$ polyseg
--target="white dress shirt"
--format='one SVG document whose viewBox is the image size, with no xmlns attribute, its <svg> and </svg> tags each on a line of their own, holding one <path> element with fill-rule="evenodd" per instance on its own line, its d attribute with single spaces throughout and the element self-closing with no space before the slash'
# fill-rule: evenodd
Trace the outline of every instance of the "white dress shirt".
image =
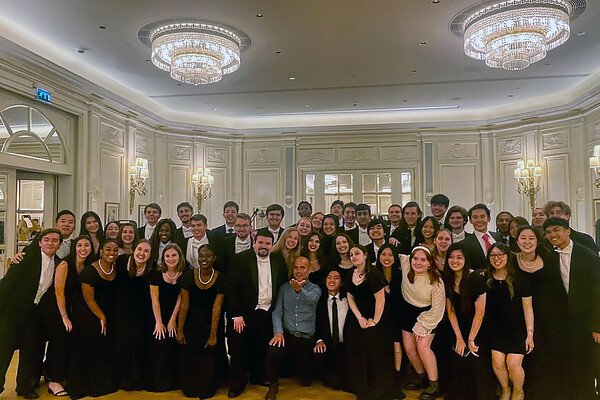
<svg viewBox="0 0 600 400">
<path fill-rule="evenodd" d="M 484 233 L 476 230 L 474 230 L 474 233 L 484 253 L 488 252 L 487 251 L 487 247 L 483 237 L 486 233 L 488 236 L 488 241 L 491 245 L 497 242 L 489 231 Z"/>
<path fill-rule="evenodd" d="M 161 240 L 159 243 L 158 253 L 158 257 L 157 261 L 160 265 L 161 262 L 163 253 L 165 248 L 167 244 L 171 243 L 171 241 L 164 243 Z"/>
<path fill-rule="evenodd" d="M 363 229 L 362 227 L 358 226 L 359 238 L 359 244 L 365 246 L 372 242 L 368 235 L 367 230 L 366 228 Z"/>
<path fill-rule="evenodd" d="M 571 239 L 570 242 L 565 248 L 561 250 L 557 248 L 555 250 L 560 256 L 560 272 L 564 287 L 568 295 L 569 292 L 570 270 L 572 253 L 573 249 L 573 242 Z"/>
<path fill-rule="evenodd" d="M 69 255 L 70 251 L 70 247 L 73 240 L 69 237 L 68 239 L 64 239 L 60 247 L 57 251 L 56 254 L 60 259 L 64 259 L 65 258 Z"/>
<path fill-rule="evenodd" d="M 391 224 L 389 226 L 389 236 L 391 237 L 396 228 L 398 228 L 398 226 L 393 226 L 395 225 Z"/>
<path fill-rule="evenodd" d="M 182 229 L 182 233 L 185 239 L 187 239 L 193 236 L 191 225 L 190 227 L 186 227 L 182 225 L 181 227 Z"/>
<path fill-rule="evenodd" d="M 33 302 L 37 305 L 40 301 L 45 292 L 49 289 L 53 282 L 55 266 L 54 265 L 54 257 L 49 257 L 43 252 L 41 252 L 41 271 L 40 278 L 36 295 Z"/>
<path fill-rule="evenodd" d="M 273 236 L 273 243 L 274 245 L 277 241 L 279 237 L 279 228 L 273 230 L 269 227 L 268 226 L 268 230 Z"/>
<path fill-rule="evenodd" d="M 272 282 L 271 273 L 270 256 L 264 257 L 257 257 L 258 279 L 258 298 L 257 305 L 255 309 L 260 309 L 266 311 L 270 309 L 272 301 Z"/>
<path fill-rule="evenodd" d="M 205 244 L 209 244 L 208 238 L 206 233 L 203 238 L 199 240 L 193 237 L 188 240 L 186 255 L 186 259 L 190 265 L 194 268 L 199 268 L 198 255 L 198 251 L 199 247 Z"/>
<path fill-rule="evenodd" d="M 156 226 L 157 225 L 151 226 L 148 224 L 146 224 L 144 238 L 148 240 L 151 238 L 153 233 Z"/>
<path fill-rule="evenodd" d="M 238 237 L 236 237 L 235 242 L 235 254 L 237 254 L 243 251 L 247 250 L 251 248 L 251 237 L 249 234 L 248 237 L 244 240 L 242 240 Z"/>
<path fill-rule="evenodd" d="M 452 232 L 452 237 L 453 243 L 456 243 L 464 240 L 466 235 L 465 231 L 463 229 L 460 234 L 454 234 L 456 233 Z"/>
<path fill-rule="evenodd" d="M 348 301 L 346 297 L 340 298 L 339 292 L 336 296 L 328 295 L 327 305 L 328 309 L 329 320 L 330 326 L 330 333 L 333 334 L 333 319 L 332 313 L 333 297 L 336 297 L 337 308 L 338 312 L 338 319 L 339 339 L 340 343 L 344 341 L 343 334 L 344 330 L 344 326 L 348 309 Z"/>
<path fill-rule="evenodd" d="M 230 226 L 226 224 L 225 225 L 225 231 L 227 234 L 231 234 L 235 233 L 235 231 L 234 226 Z"/>
</svg>

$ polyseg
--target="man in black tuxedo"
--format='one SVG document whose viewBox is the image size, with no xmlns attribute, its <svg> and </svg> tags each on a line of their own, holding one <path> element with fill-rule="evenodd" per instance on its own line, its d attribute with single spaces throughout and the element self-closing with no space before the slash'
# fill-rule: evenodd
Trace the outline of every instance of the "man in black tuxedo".
<svg viewBox="0 0 600 400">
<path fill-rule="evenodd" d="M 430 203 L 431 213 L 433 217 L 437 220 L 440 226 L 444 226 L 446 214 L 446 212 L 449 206 L 450 200 L 446 195 L 442 194 L 437 194 L 431 197 Z"/>
<path fill-rule="evenodd" d="M 445 228 L 450 229 L 452 233 L 452 237 L 453 243 L 457 243 L 463 241 L 467 236 L 472 235 L 464 230 L 464 228 L 468 220 L 468 214 L 467 210 L 460 206 L 454 205 L 448 210 L 445 224 Z"/>
<path fill-rule="evenodd" d="M 491 220 L 491 212 L 487 206 L 481 202 L 471 207 L 468 212 L 469 220 L 473 226 L 474 230 L 474 235 L 465 237 L 462 242 L 471 264 L 472 269 L 477 270 L 485 267 L 486 257 L 487 251 L 490 246 L 498 241 L 502 241 L 501 236 L 497 233 L 488 231 L 488 225 Z"/>
<path fill-rule="evenodd" d="M 218 246 L 216 268 L 226 273 L 234 255 L 250 249 L 252 246 L 251 225 L 251 218 L 248 214 L 242 213 L 238 213 L 234 224 L 235 231 L 235 235 L 228 235 L 220 241 Z"/>
<path fill-rule="evenodd" d="M 391 204 L 388 209 L 388 222 L 389 220 L 388 228 L 389 236 L 391 236 L 395 230 L 399 227 L 402 220 L 402 207 L 398 204 Z"/>
<path fill-rule="evenodd" d="M 271 314 L 277 298 L 279 287 L 287 281 L 287 268 L 283 255 L 271 253 L 273 242 L 272 233 L 261 229 L 257 234 L 253 248 L 235 255 L 230 264 L 226 295 L 228 311 L 228 345 L 231 358 L 231 370 L 228 397 L 232 398 L 240 396 L 248 381 L 248 371 L 250 376 L 250 383 L 266 384 L 266 379 L 264 362 L 267 348 L 273 332 Z"/>
<path fill-rule="evenodd" d="M 282 206 L 278 204 L 272 204 L 267 207 L 266 212 L 266 216 L 268 224 L 267 228 L 272 234 L 274 238 L 274 243 L 276 243 L 279 239 L 284 230 L 281 226 L 282 221 L 285 214 L 284 210 Z"/>
<path fill-rule="evenodd" d="M 569 331 L 566 350 L 568 354 L 564 370 L 567 377 L 570 399 L 596 399 L 594 392 L 594 378 L 598 368 L 594 363 L 594 355 L 600 345 L 600 259 L 597 254 L 586 247 L 570 239 L 571 232 L 567 220 L 555 216 L 546 220 L 543 226 L 546 236 L 558 254 L 560 271 L 557 271 L 563 284 L 564 291 L 555 294 L 562 298 L 567 307 L 567 317 L 564 323 Z"/>
<path fill-rule="evenodd" d="M 138 228 L 138 238 L 143 239 L 150 240 L 154 231 L 155 227 L 162 215 L 162 210 L 159 204 L 155 203 L 151 203 L 146 205 L 144 209 L 144 215 L 146 220 L 146 224 Z"/>
<path fill-rule="evenodd" d="M 367 227 L 372 218 L 371 214 L 370 205 L 363 203 L 359 203 L 356 208 L 356 219 L 358 227 L 358 236 L 359 240 L 358 244 L 365 246 L 372 242 L 368 234 Z"/>
<path fill-rule="evenodd" d="M 349 202 L 344 205 L 343 210 L 344 220 L 344 224 L 343 228 L 345 233 L 350 237 L 355 244 L 359 244 L 359 235 L 358 226 L 355 221 L 356 221 L 356 216 L 357 206 L 354 202 Z"/>
<path fill-rule="evenodd" d="M 339 270 L 335 269 L 328 272 L 325 282 L 327 293 L 323 293 L 317 306 L 316 321 L 316 344 L 313 350 L 315 357 L 317 369 L 315 376 L 320 376 L 325 384 L 336 390 L 348 390 L 349 384 L 347 380 L 347 351 L 345 341 L 345 329 L 347 317 L 350 313 L 346 296 L 341 292 L 342 278 Z"/>
<path fill-rule="evenodd" d="M 232 201 L 227 201 L 223 207 L 223 216 L 225 220 L 225 224 L 219 226 L 211 230 L 212 234 L 213 234 L 216 241 L 219 242 L 227 236 L 231 236 L 235 235 L 235 223 L 237 215 L 239 211 L 239 206 L 236 202 Z"/>
<path fill-rule="evenodd" d="M 191 225 L 191 218 L 193 215 L 193 206 L 188 202 L 183 202 L 177 205 L 177 215 L 181 222 L 181 226 L 176 230 L 173 242 L 180 244 L 188 239 L 193 236 Z"/>
<path fill-rule="evenodd" d="M 312 213 L 312 204 L 307 201 L 303 200 L 299 202 L 297 209 L 299 219 L 304 217 L 309 218 L 311 217 Z"/>
<path fill-rule="evenodd" d="M 208 244 L 215 245 L 215 241 L 207 228 L 207 218 L 201 214 L 195 214 L 191 219 L 191 227 L 193 236 L 183 242 L 181 246 L 183 254 L 190 268 L 199 268 L 198 259 L 198 250 L 201 245 Z"/>
<path fill-rule="evenodd" d="M 339 228 L 343 227 L 344 222 L 343 219 L 343 211 L 344 203 L 343 201 L 338 199 L 333 201 L 330 206 L 330 213 L 334 215 L 338 218 L 339 226 Z"/>
<path fill-rule="evenodd" d="M 500 236 L 502 240 L 505 244 L 509 244 L 510 234 L 510 223 L 514 216 L 510 212 L 506 211 L 502 211 L 496 215 L 496 226 L 497 232 Z"/>
<path fill-rule="evenodd" d="M 402 210 L 402 220 L 399 227 L 395 229 L 392 236 L 390 237 L 394 239 L 389 242 L 399 247 L 399 253 L 409 255 L 416 242 L 416 227 L 420 222 L 423 214 L 418 203 L 413 201 L 410 201 L 405 204 Z"/>
<path fill-rule="evenodd" d="M 367 227 L 367 231 L 371 242 L 366 246 L 369 259 L 372 265 L 375 265 L 377 260 L 377 255 L 380 247 L 386 243 L 386 227 L 384 221 L 378 218 L 375 218 L 370 221 Z"/>
<path fill-rule="evenodd" d="M 543 210 L 549 218 L 556 217 L 564 219 L 570 223 L 572 212 L 570 206 L 561 201 L 549 201 L 544 205 Z M 587 247 L 597 254 L 599 250 L 594 240 L 590 235 L 570 229 L 570 239 Z"/>
<path fill-rule="evenodd" d="M 41 364 L 43 353 L 39 349 L 41 340 L 39 336 L 38 328 L 41 322 L 38 306 L 46 293 L 53 285 L 55 266 L 61 261 L 55 255 L 61 244 L 62 240 L 60 231 L 54 228 L 41 231 L 36 245 L 37 249 L 31 248 L 20 263 L 12 266 L 0 282 L 0 388 L 4 390 L 5 375 L 15 350 L 20 347 L 17 380 L 17 394 L 28 399 L 39 398 L 33 387 L 38 364 Z"/>
</svg>

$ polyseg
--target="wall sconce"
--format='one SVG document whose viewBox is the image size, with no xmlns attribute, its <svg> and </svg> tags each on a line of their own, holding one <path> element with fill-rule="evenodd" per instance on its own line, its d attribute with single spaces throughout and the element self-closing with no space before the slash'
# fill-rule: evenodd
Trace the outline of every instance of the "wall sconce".
<svg viewBox="0 0 600 400">
<path fill-rule="evenodd" d="M 542 170 L 541 166 L 536 166 L 533 159 L 528 159 L 526 165 L 524 161 L 519 161 L 518 166 L 514 171 L 514 176 L 518 181 L 517 193 L 529 196 L 531 210 L 535 207 L 536 193 L 540 190 L 539 179 L 542 174 Z"/>
<path fill-rule="evenodd" d="M 589 164 L 590 168 L 594 170 L 596 178 L 595 179 L 595 186 L 600 189 L 600 145 L 595 145 L 594 148 L 593 157 L 592 155 L 589 159 Z"/>
<path fill-rule="evenodd" d="M 202 201 L 211 197 L 212 193 L 211 189 L 214 182 L 214 178 L 211 174 L 210 168 L 197 168 L 197 172 L 192 175 L 193 193 L 197 201 L 198 208 L 198 212 L 200 212 L 202 205 Z"/>
<path fill-rule="evenodd" d="M 145 186 L 146 179 L 149 177 L 148 162 L 146 159 L 138 157 L 135 162 L 135 164 L 129 167 L 130 183 L 130 214 L 133 213 L 135 197 L 136 193 L 144 197 L 147 193 L 147 189 Z"/>
</svg>

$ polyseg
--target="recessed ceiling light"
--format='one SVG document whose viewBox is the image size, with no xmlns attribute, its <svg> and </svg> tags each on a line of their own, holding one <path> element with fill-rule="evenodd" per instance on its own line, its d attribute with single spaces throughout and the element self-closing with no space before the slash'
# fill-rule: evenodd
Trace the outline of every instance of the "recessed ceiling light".
<svg viewBox="0 0 600 400">
<path fill-rule="evenodd" d="M 353 107 L 357 107 L 359 105 L 357 103 L 353 103 Z"/>
<path fill-rule="evenodd" d="M 543 65 L 547 66 L 550 66 L 550 63 L 546 63 Z"/>
<path fill-rule="evenodd" d="M 282 53 L 282 51 L 277 51 L 275 52 L 277 55 L 281 55 Z"/>
<path fill-rule="evenodd" d="M 515 96 L 513 94 L 509 94 L 508 97 L 511 98 Z"/>
<path fill-rule="evenodd" d="M 311 106 L 309 104 L 305 104 L 305 105 L 303 106 L 307 108 Z"/>
<path fill-rule="evenodd" d="M 406 99 L 404 99 L 403 102 L 406 103 L 409 101 Z"/>
<path fill-rule="evenodd" d="M 256 17 L 261 18 L 263 17 L 263 14 L 262 13 L 258 13 L 257 15 L 256 13 Z"/>
<path fill-rule="evenodd" d="M 177 83 L 177 86 L 182 86 L 182 83 Z"/>
<path fill-rule="evenodd" d="M 146 62 L 150 62 L 152 60 L 150 59 L 145 59 Z"/>
<path fill-rule="evenodd" d="M 432 4 L 436 4 L 440 3 L 440 0 L 432 0 Z"/>
<path fill-rule="evenodd" d="M 418 70 L 412 70 L 411 73 L 413 73 L 413 74 L 418 72 L 416 71 Z"/>
<path fill-rule="evenodd" d="M 422 41 L 419 43 L 420 44 L 418 45 L 425 46 L 429 43 L 426 41 Z"/>
<path fill-rule="evenodd" d="M 263 109 L 266 107 L 262 106 L 256 106 L 256 109 L 260 109 L 258 110 Z"/>
<path fill-rule="evenodd" d="M 82 48 L 77 49 L 75 50 L 80 54 L 81 54 L 85 53 L 86 49 Z"/>
<path fill-rule="evenodd" d="M 458 101 L 463 99 L 460 97 L 454 97 L 450 99 L 453 101 Z"/>
<path fill-rule="evenodd" d="M 296 79 L 294 76 L 289 77 L 288 79 L 292 81 Z"/>
<path fill-rule="evenodd" d="M 584 31 L 581 31 L 577 32 L 577 34 L 578 36 L 582 36 L 586 34 L 586 32 Z"/>
<path fill-rule="evenodd" d="M 218 108 L 213 108 L 213 111 L 218 111 Z"/>
<path fill-rule="evenodd" d="M 101 25 L 97 28 L 102 29 L 106 29 L 106 26 Z"/>
</svg>

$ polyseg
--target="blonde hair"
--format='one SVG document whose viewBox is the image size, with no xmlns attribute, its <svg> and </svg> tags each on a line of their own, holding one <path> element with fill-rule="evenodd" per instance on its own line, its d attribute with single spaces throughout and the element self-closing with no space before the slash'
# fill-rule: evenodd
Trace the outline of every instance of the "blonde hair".
<svg viewBox="0 0 600 400">
<path fill-rule="evenodd" d="M 274 246 L 272 251 L 275 253 L 280 253 L 284 257 L 288 271 L 288 274 L 291 274 L 295 260 L 300 256 L 301 246 L 301 240 L 300 235 L 296 227 L 289 227 L 283 232 L 277 242 Z M 286 246 L 286 242 L 291 233 L 295 231 L 298 235 L 298 240 L 297 244 L 295 248 L 290 250 Z"/>
</svg>

